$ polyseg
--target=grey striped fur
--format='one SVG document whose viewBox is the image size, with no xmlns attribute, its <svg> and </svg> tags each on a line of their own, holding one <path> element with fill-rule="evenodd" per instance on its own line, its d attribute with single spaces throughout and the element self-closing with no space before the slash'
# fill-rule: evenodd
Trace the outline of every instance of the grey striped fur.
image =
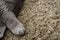
<svg viewBox="0 0 60 40">
<path fill-rule="evenodd" d="M 6 28 L 7 27 L 13 34 L 18 35 L 23 35 L 25 30 L 25 29 L 23 25 L 15 16 L 13 12 L 14 7 L 16 3 L 16 1 L 14 0 L 0 0 L 0 17 L 1 15 L 0 20 L 1 21 L 0 24 L 1 24 L 0 27 L 0 38 L 2 38 L 4 34 L 4 32 Z"/>
</svg>

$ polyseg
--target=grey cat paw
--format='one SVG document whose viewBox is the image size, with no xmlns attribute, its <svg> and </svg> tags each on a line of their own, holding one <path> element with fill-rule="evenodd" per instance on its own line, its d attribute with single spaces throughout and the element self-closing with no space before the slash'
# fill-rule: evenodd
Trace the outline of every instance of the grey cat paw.
<svg viewBox="0 0 60 40">
<path fill-rule="evenodd" d="M 12 31 L 13 34 L 18 35 L 23 35 L 25 31 L 25 29 L 23 25 L 24 24 L 19 24 L 21 25 L 17 25 Z"/>
<path fill-rule="evenodd" d="M 4 25 L 0 25 L 0 39 L 3 38 L 5 30 L 6 30 L 6 26 L 3 24 Z M 2 24 L 2 23 L 1 22 L 1 24 Z"/>
<path fill-rule="evenodd" d="M 0 33 L 0 39 L 3 38 L 3 34 Z"/>
</svg>

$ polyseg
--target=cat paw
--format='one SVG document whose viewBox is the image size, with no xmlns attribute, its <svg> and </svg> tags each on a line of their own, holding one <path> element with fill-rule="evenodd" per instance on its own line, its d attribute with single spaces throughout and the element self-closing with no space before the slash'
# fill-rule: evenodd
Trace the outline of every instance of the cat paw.
<svg viewBox="0 0 60 40">
<path fill-rule="evenodd" d="M 3 34 L 0 34 L 0 39 L 3 38 Z"/>
<path fill-rule="evenodd" d="M 6 30 L 6 26 L 5 25 L 1 23 L 0 26 L 0 39 L 3 38 L 5 30 Z"/>
<path fill-rule="evenodd" d="M 24 24 L 19 24 L 21 25 L 17 25 L 12 31 L 13 34 L 18 35 L 23 35 L 25 33 L 25 29 L 23 25 Z"/>
</svg>

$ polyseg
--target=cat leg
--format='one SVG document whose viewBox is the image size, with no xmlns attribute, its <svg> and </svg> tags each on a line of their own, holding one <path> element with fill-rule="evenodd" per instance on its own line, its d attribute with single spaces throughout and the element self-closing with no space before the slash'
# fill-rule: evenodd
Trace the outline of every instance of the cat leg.
<svg viewBox="0 0 60 40">
<path fill-rule="evenodd" d="M 13 11 L 14 8 L 16 4 L 16 0 L 4 0 L 8 9 L 11 11 Z"/>
<path fill-rule="evenodd" d="M 7 6 L 6 6 L 4 1 L 0 1 L 1 5 L 0 3 L 1 6 L 0 7 L 2 14 L 3 12 L 2 17 L 3 21 L 7 26 L 7 27 L 13 34 L 18 35 L 23 35 L 25 30 L 25 29 L 22 23 L 15 17 L 14 13 L 8 10 Z"/>
<path fill-rule="evenodd" d="M 6 29 L 6 25 L 4 25 L 4 24 L 0 22 L 0 40 L 4 35 L 4 33 Z"/>
<path fill-rule="evenodd" d="M 5 11 L 7 12 L 4 12 L 3 16 L 5 16 L 3 18 L 8 20 L 5 20 L 5 22 L 8 28 L 13 34 L 18 35 L 23 35 L 25 30 L 25 29 L 22 23 L 18 20 L 17 19 L 13 13 L 8 11 L 9 12 Z M 6 13 L 6 14 L 5 15 L 5 13 Z"/>
<path fill-rule="evenodd" d="M 5 30 L 6 30 L 6 25 L 5 25 L 2 23 L 3 19 L 2 22 L 0 18 L 0 39 L 3 38 Z M 7 6 L 8 6 L 9 10 L 11 10 L 12 11 L 14 6 L 13 3 L 9 3 L 14 1 L 7 0 L 3 0 L 5 1 Z M 0 16 L 1 18 L 1 13 Z"/>
<path fill-rule="evenodd" d="M 20 11 L 23 7 L 24 3 L 24 0 L 3 0 L 5 1 L 7 6 L 9 10 L 14 12 L 15 16 L 17 17 Z"/>
</svg>

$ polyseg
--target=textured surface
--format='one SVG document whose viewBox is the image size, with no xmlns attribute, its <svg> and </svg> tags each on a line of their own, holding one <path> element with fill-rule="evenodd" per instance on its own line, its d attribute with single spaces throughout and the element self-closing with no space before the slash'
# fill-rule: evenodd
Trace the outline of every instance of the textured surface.
<svg viewBox="0 0 60 40">
<path fill-rule="evenodd" d="M 21 16 L 18 17 L 19 19 L 24 25 L 26 29 L 27 34 L 24 36 L 16 36 L 11 33 L 12 32 L 7 31 L 3 40 L 60 40 L 60 0 L 25 0 L 24 6 L 20 14 L 19 15 Z"/>
</svg>

